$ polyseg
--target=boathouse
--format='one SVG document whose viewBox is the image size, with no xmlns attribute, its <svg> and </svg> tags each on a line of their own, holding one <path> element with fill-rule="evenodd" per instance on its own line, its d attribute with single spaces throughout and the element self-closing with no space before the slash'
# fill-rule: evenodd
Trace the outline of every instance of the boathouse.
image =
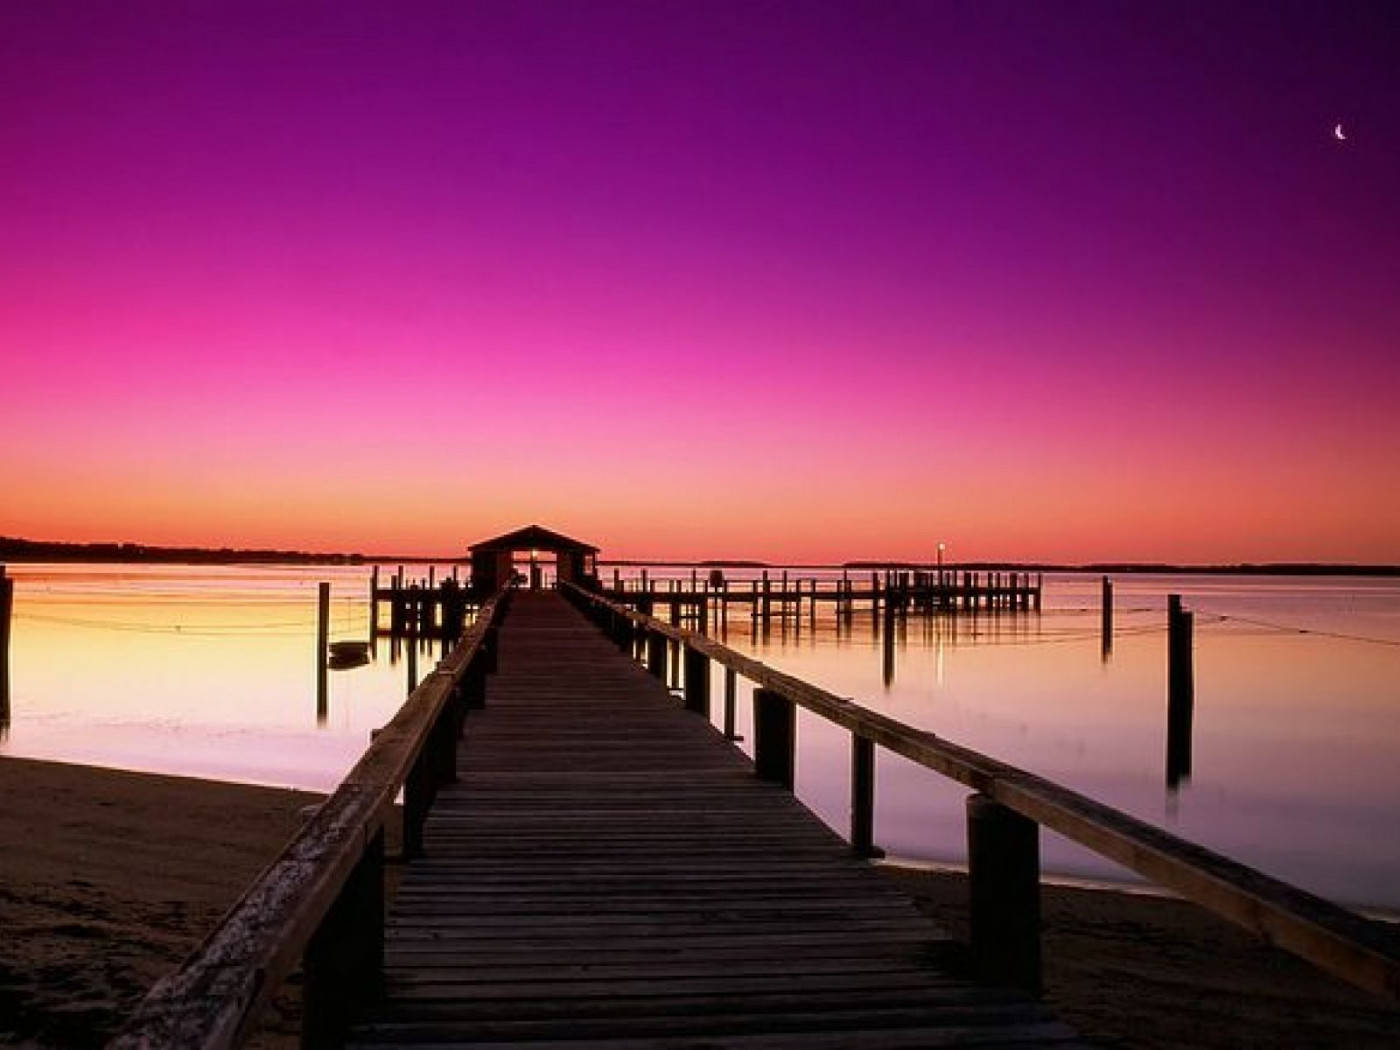
<svg viewBox="0 0 1400 1050">
<path fill-rule="evenodd" d="M 540 589 L 539 553 L 554 555 L 558 580 L 592 589 L 596 587 L 596 558 L 599 548 L 534 524 L 503 535 L 476 543 L 469 547 L 472 587 L 478 594 L 491 594 L 513 575 L 516 555 L 521 552 L 530 552 L 530 589 Z"/>
</svg>

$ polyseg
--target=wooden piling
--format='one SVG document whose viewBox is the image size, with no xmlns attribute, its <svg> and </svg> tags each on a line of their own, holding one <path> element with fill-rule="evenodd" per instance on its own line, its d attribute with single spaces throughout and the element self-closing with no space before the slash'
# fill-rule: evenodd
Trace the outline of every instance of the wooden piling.
<svg viewBox="0 0 1400 1050">
<path fill-rule="evenodd" d="M 736 732 L 736 707 L 737 675 L 735 669 L 725 666 L 724 685 L 723 731 L 725 739 L 733 741 L 738 739 Z"/>
<path fill-rule="evenodd" d="M 795 780 L 796 706 L 791 700 L 779 693 L 764 689 L 756 689 L 753 694 L 754 750 L 755 773 L 761 779 L 776 783 L 791 790 Z"/>
<path fill-rule="evenodd" d="M 686 709 L 708 718 L 710 714 L 710 659 L 701 653 L 686 647 L 684 655 L 684 693 Z"/>
<path fill-rule="evenodd" d="M 858 856 L 867 857 L 874 856 L 877 852 L 874 845 L 874 794 L 875 750 L 873 740 L 854 732 L 851 737 L 852 747 L 850 821 L 850 838 L 852 849 Z"/>
<path fill-rule="evenodd" d="M 9 657 L 14 588 L 14 580 L 7 575 L 5 566 L 0 565 L 0 724 L 8 724 L 11 710 L 10 699 L 10 661 Z"/>
<path fill-rule="evenodd" d="M 967 816 L 971 944 L 973 964 L 978 978 L 989 983 L 1012 986 L 1038 995 L 1041 986 L 1039 860 L 1039 826 L 1032 820 L 979 793 L 967 797 Z"/>
<path fill-rule="evenodd" d="M 418 684 L 417 656 L 419 641 L 419 637 L 415 634 L 410 636 L 406 639 L 407 671 L 407 687 L 406 692 L 411 694 Z"/>
<path fill-rule="evenodd" d="M 303 953 L 302 1027 L 301 1046 L 310 1050 L 341 1047 L 359 1004 L 377 998 L 381 987 L 384 958 L 384 927 L 385 909 L 383 828 L 367 842 L 362 856 Z"/>
<path fill-rule="evenodd" d="M 1113 620 L 1113 584 L 1106 574 L 1101 581 L 1101 651 L 1103 660 L 1107 660 L 1112 653 L 1114 625 Z"/>
<path fill-rule="evenodd" d="M 318 613 L 316 642 L 317 694 L 317 716 L 318 724 L 324 723 L 328 713 L 328 657 L 330 598 L 331 583 L 321 581 L 318 585 Z"/>
<path fill-rule="evenodd" d="M 1194 701 L 1193 636 L 1193 613 L 1183 610 L 1180 595 L 1168 595 L 1168 699 L 1166 780 L 1169 788 L 1175 789 L 1182 780 L 1190 776 L 1191 766 Z"/>
<path fill-rule="evenodd" d="M 649 673 L 658 678 L 664 680 L 666 671 L 668 640 L 664 635 L 649 631 L 646 635 L 646 647 L 647 669 Z"/>
</svg>

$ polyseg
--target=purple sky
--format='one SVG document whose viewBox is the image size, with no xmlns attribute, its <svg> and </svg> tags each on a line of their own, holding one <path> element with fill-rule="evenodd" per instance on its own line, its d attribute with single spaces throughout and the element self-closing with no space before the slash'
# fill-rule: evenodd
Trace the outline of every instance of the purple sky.
<svg viewBox="0 0 1400 1050">
<path fill-rule="evenodd" d="M 0 391 L 0 534 L 455 552 L 463 542 L 534 520 L 585 535 L 617 555 L 924 556 L 941 539 L 964 557 L 1400 560 L 1400 421 L 1400 17 L 1393 5 L 1094 4 L 44 3 L 0 7 L 0 341 L 5 381 Z"/>
</svg>

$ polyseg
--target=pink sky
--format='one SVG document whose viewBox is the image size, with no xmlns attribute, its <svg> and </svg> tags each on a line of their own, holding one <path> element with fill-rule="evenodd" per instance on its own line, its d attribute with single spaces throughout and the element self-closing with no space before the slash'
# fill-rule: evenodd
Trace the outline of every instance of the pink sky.
<svg viewBox="0 0 1400 1050">
<path fill-rule="evenodd" d="M 469 541 L 533 521 L 590 539 L 615 557 L 928 558 L 941 540 L 956 559 L 1400 561 L 1400 295 L 1400 90 L 1386 48 L 1364 13 L 1253 16 L 1204 6 L 1161 13 L 1084 5 L 1071 21 L 1018 5 L 417 4 L 235 5 L 224 11 L 134 3 L 12 6 L 1 13 L 0 300 L 0 533 L 34 538 L 455 554 Z"/>
</svg>

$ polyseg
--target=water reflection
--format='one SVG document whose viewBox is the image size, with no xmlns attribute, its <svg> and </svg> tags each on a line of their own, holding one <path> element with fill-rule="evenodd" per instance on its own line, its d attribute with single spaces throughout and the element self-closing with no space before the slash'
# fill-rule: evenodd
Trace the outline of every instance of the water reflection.
<svg viewBox="0 0 1400 1050">
<path fill-rule="evenodd" d="M 1381 579 L 1299 579 L 1143 576 L 1116 579 L 1109 621 L 1099 576 L 1049 576 L 1043 613 L 900 615 L 890 624 L 868 606 L 823 608 L 797 632 L 720 631 L 730 644 L 835 693 L 1043 775 L 1327 896 L 1353 903 L 1400 907 L 1400 843 L 1392 833 L 1400 813 L 1400 581 Z M 957 863 L 962 848 L 961 788 L 888 754 L 880 755 L 876 836 L 894 854 Z M 813 717 L 800 721 L 799 791 L 805 802 L 843 832 L 848 817 L 848 735 Z M 1171 704 L 1166 597 L 1177 592 L 1194 618 L 1186 704 Z M 1046 836 L 1046 869 L 1095 878 L 1124 877 L 1109 864 L 1061 840 Z"/>
</svg>

